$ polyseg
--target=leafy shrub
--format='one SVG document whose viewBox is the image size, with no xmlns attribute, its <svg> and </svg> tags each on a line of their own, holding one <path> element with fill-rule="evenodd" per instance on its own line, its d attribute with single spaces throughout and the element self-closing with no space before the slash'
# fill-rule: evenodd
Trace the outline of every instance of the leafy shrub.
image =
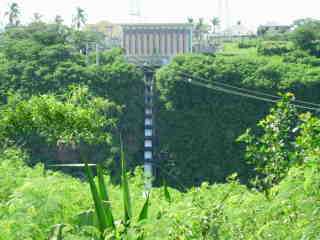
<svg viewBox="0 0 320 240">
<path fill-rule="evenodd" d="M 250 48 L 257 47 L 258 43 L 258 41 L 256 40 L 242 40 L 244 41 L 240 41 L 238 44 L 238 46 L 241 50 L 241 48 L 247 49 L 245 48 Z"/>
<path fill-rule="evenodd" d="M 0 203 L 7 201 L 9 197 L 16 188 L 22 185 L 25 178 L 28 177 L 37 176 L 32 174 L 36 171 L 33 171 L 26 166 L 27 156 L 21 149 L 13 147 L 1 149 L 0 156 L 0 172 L 1 176 L 0 181 Z"/>
<path fill-rule="evenodd" d="M 320 57 L 320 45 L 319 40 L 320 38 L 319 33 L 320 25 L 320 21 L 311 19 L 307 19 L 300 24 L 299 23 L 291 36 L 292 40 L 297 47 L 298 48 L 308 52 L 312 55 Z"/>
<path fill-rule="evenodd" d="M 258 46 L 258 53 L 262 55 L 268 56 L 277 55 L 282 55 L 291 51 L 292 49 L 290 42 L 282 41 L 262 41 Z"/>
<path fill-rule="evenodd" d="M 8 166 L 14 167 L 14 172 L 5 178 L 5 182 L 1 182 L 0 188 L 2 192 L 10 182 L 16 182 L 15 184 L 11 184 L 10 193 L 6 201 L 4 198 L 0 204 L 0 227 L 1 239 L 46 239 L 52 226 L 57 223 L 71 221 L 75 213 L 82 211 L 89 206 L 89 196 L 85 193 L 89 190 L 86 185 L 75 179 L 58 173 L 47 173 L 47 177 L 43 176 L 44 167 L 38 166 L 32 170 L 24 164 L 21 158 L 19 164 L 23 167 L 17 168 L 17 163 L 9 160 L 0 164 L 0 169 L 5 168 L 9 170 Z"/>
<path fill-rule="evenodd" d="M 284 62 L 293 63 L 304 64 L 316 67 L 319 67 L 320 65 L 320 59 L 316 57 L 309 54 L 308 52 L 300 50 L 295 50 L 284 55 Z"/>
<path fill-rule="evenodd" d="M 1 140 L 9 139 L 16 143 L 22 140 L 30 150 L 35 142 L 34 139 L 37 138 L 47 143 L 49 147 L 54 148 L 62 145 L 78 147 L 82 144 L 88 144 L 92 146 L 99 144 L 109 145 L 109 150 L 112 144 L 112 131 L 116 128 L 117 117 L 122 109 L 114 103 L 104 99 L 90 96 L 88 89 L 79 87 L 70 92 L 70 95 L 60 100 L 55 95 L 44 95 L 31 97 L 29 100 L 20 100 L 16 97 L 10 100 L 8 104 L 2 106 L 0 117 L 0 132 Z M 37 162 L 32 161 L 33 165 Z"/>
<path fill-rule="evenodd" d="M 258 137 L 252 134 L 250 129 L 244 134 L 238 138 L 238 140 L 246 143 L 246 151 L 245 156 L 247 161 L 254 166 L 256 172 L 258 173 L 252 181 L 255 187 L 265 192 L 268 198 L 269 189 L 279 183 L 285 176 L 295 161 L 294 146 L 295 132 L 297 129 L 297 122 L 298 118 L 297 111 L 290 103 L 294 98 L 292 94 L 284 95 L 283 100 L 277 103 L 275 107 L 270 110 L 270 114 L 265 117 L 264 119 L 259 122 L 258 126 L 262 128 L 262 134 Z"/>
</svg>

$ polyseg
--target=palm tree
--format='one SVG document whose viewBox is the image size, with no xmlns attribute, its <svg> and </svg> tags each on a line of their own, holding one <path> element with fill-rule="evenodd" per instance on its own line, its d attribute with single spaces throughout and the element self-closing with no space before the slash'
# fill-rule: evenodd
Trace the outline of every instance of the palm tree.
<svg viewBox="0 0 320 240">
<path fill-rule="evenodd" d="M 83 24 L 84 26 L 87 20 L 87 17 L 85 12 L 82 8 L 78 7 L 77 7 L 76 11 L 76 15 L 73 18 L 73 23 L 77 30 L 81 30 L 80 29 L 82 26 Z"/>
<path fill-rule="evenodd" d="M 19 7 L 17 3 L 12 3 L 9 7 L 9 9 L 6 13 L 5 11 L 5 16 L 8 16 L 9 20 L 9 24 L 7 25 L 12 26 L 18 26 L 20 23 L 19 17 L 20 15 L 20 11 Z"/>
<path fill-rule="evenodd" d="M 194 24 L 194 19 L 192 17 L 188 17 L 188 19 L 187 19 L 189 24 Z"/>
<path fill-rule="evenodd" d="M 64 21 L 60 15 L 56 15 L 54 19 L 54 22 L 59 25 L 61 25 L 63 22 Z"/>
<path fill-rule="evenodd" d="M 211 23 L 213 27 L 213 33 L 216 33 L 216 31 L 220 24 L 220 19 L 217 17 L 213 17 L 213 20 L 212 18 Z"/>
<path fill-rule="evenodd" d="M 204 24 L 204 20 L 203 18 L 199 18 L 198 22 L 195 27 L 195 29 L 196 35 L 200 43 L 202 41 L 203 37 L 203 35 L 207 32 L 208 28 L 207 30 L 207 25 Z"/>
<path fill-rule="evenodd" d="M 41 22 L 42 20 L 43 15 L 39 13 L 37 13 L 37 12 L 33 14 L 33 21 L 36 22 Z"/>
</svg>

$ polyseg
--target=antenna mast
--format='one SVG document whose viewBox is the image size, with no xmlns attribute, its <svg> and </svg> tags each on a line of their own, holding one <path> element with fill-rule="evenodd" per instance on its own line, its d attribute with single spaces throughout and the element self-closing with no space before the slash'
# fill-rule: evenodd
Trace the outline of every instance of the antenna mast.
<svg viewBox="0 0 320 240">
<path fill-rule="evenodd" d="M 141 15 L 141 0 L 130 0 L 130 4 L 129 15 L 131 16 L 140 17 Z"/>
<path fill-rule="evenodd" d="M 230 9 L 229 0 L 218 0 L 218 16 L 221 23 L 220 30 L 225 30 L 229 28 L 230 28 Z"/>
</svg>

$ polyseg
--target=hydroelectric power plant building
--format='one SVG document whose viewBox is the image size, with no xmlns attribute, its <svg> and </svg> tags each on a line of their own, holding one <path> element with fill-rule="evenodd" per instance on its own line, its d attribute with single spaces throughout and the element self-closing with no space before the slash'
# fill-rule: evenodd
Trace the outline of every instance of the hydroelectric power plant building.
<svg viewBox="0 0 320 240">
<path fill-rule="evenodd" d="M 133 24 L 121 24 L 122 32 L 122 46 L 128 59 L 137 59 L 147 61 L 158 60 L 160 65 L 165 64 L 173 57 L 179 54 L 192 52 L 192 35 L 193 25 L 185 23 L 179 24 L 170 23 L 166 24 L 154 23 L 144 23 L 142 24 L 137 23 Z"/>
</svg>

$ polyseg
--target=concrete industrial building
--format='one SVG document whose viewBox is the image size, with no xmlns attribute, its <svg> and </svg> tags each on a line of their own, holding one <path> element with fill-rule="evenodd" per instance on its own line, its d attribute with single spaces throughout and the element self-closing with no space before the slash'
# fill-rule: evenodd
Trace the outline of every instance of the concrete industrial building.
<svg viewBox="0 0 320 240">
<path fill-rule="evenodd" d="M 156 57 L 161 58 L 164 60 L 169 60 L 176 55 L 186 53 L 192 52 L 192 25 L 188 24 L 157 24 L 146 23 L 142 24 L 121 24 L 122 30 L 122 48 L 124 49 L 125 53 L 128 58 L 131 56 L 141 59 L 155 58 Z"/>
</svg>

